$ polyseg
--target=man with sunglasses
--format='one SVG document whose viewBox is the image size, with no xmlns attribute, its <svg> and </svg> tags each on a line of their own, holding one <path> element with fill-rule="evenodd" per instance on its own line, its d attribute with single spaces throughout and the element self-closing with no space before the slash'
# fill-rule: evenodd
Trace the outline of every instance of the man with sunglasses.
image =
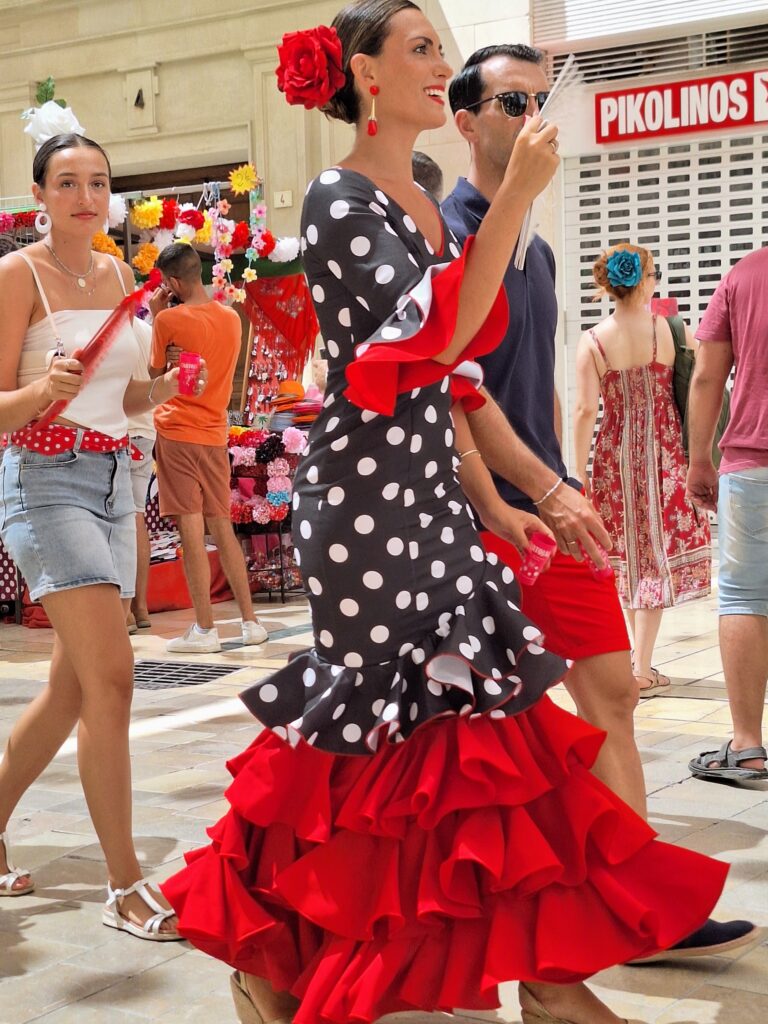
<svg viewBox="0 0 768 1024">
<path fill-rule="evenodd" d="M 549 649 L 575 662 L 565 681 L 581 717 L 606 732 L 606 739 L 594 769 L 596 774 L 640 814 L 646 814 L 644 778 L 634 735 L 633 713 L 639 696 L 631 665 L 629 640 L 613 577 L 597 579 L 589 563 L 604 564 L 600 549 L 610 547 L 610 539 L 596 511 L 580 491 L 579 481 L 569 478 L 561 453 L 559 405 L 555 389 L 555 333 L 558 319 L 553 252 L 540 236 L 533 236 L 522 272 L 511 263 L 503 279 L 510 313 L 506 337 L 494 352 L 480 360 L 485 376 L 485 405 L 467 413 L 476 446 L 494 475 L 499 492 L 509 505 L 538 515 L 555 534 L 559 548 L 550 566 L 531 587 L 522 587 L 523 610 L 542 629 Z M 549 91 L 542 52 L 526 45 L 491 45 L 475 52 L 450 84 L 449 97 L 458 130 L 470 146 L 470 168 L 441 206 L 444 215 L 460 242 L 476 233 L 502 181 L 525 116 L 537 114 Z M 669 958 L 709 955 L 752 941 L 757 931 L 750 922 L 709 923 L 663 957 Z M 494 532 L 492 517 L 485 515 L 483 541 L 516 572 L 522 560 L 518 551 Z M 483 521 L 483 507 L 478 501 L 477 511 Z"/>
</svg>

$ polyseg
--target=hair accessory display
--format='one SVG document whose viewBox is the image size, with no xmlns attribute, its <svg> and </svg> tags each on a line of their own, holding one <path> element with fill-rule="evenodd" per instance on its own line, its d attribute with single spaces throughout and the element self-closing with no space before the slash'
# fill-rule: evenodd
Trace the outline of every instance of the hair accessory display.
<svg viewBox="0 0 768 1024">
<path fill-rule="evenodd" d="M 609 282 L 612 286 L 635 287 L 642 278 L 642 270 L 640 257 L 638 253 L 625 250 L 616 250 L 608 259 L 606 263 L 607 277 Z"/>
<path fill-rule="evenodd" d="M 367 134 L 372 137 L 377 135 L 378 131 L 378 124 L 376 116 L 376 97 L 379 93 L 379 87 L 376 85 L 370 85 L 370 93 L 372 97 L 372 103 L 367 125 Z"/>
<path fill-rule="evenodd" d="M 286 33 L 278 48 L 279 64 L 276 70 L 279 90 L 284 93 L 289 105 L 302 105 L 307 109 L 323 107 L 346 82 L 346 76 L 342 68 L 342 46 L 335 29 L 321 25 L 309 30 Z"/>
</svg>

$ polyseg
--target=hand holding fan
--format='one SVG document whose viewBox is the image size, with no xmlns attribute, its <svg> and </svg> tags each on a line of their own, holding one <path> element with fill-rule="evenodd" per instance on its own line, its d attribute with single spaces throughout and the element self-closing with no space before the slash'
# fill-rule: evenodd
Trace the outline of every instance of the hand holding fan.
<svg viewBox="0 0 768 1024">
<path fill-rule="evenodd" d="M 83 366 L 81 392 L 93 375 L 98 365 L 105 356 L 123 325 L 132 319 L 135 309 L 141 301 L 146 292 L 153 290 L 160 285 L 161 277 L 159 270 L 153 269 L 145 283 L 129 295 L 125 296 L 86 345 L 72 353 L 72 357 L 78 360 Z M 48 427 L 52 421 L 63 413 L 72 400 L 62 400 L 54 401 L 49 405 L 35 423 L 34 429 L 38 431 Z"/>
</svg>

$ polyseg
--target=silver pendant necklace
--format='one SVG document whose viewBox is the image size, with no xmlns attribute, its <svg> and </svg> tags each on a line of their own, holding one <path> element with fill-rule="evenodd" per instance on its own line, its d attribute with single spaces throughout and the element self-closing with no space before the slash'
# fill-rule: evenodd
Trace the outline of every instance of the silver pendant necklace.
<svg viewBox="0 0 768 1024">
<path fill-rule="evenodd" d="M 87 278 L 92 275 L 94 268 L 94 261 L 93 252 L 91 252 L 88 270 L 82 275 L 74 272 L 63 263 L 58 256 L 49 242 L 48 247 L 56 263 L 66 274 L 75 279 L 77 286 L 85 292 L 87 285 Z M 90 290 L 84 294 L 92 294 L 95 286 Z"/>
</svg>

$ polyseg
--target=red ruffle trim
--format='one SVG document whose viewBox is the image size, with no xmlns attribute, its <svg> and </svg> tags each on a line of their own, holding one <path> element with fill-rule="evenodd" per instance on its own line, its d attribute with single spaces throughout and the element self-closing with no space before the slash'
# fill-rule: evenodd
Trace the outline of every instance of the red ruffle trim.
<svg viewBox="0 0 768 1024">
<path fill-rule="evenodd" d="M 466 414 L 480 409 L 486 404 L 486 400 L 475 385 L 468 378 L 455 374 L 451 375 L 451 396 L 454 403 L 460 402 Z"/>
<path fill-rule="evenodd" d="M 512 718 L 439 721 L 396 747 L 386 745 L 373 757 L 338 757 L 301 742 L 295 749 L 267 731 L 228 765 L 235 778 L 227 793 L 232 810 L 209 831 L 211 845 L 188 855 L 188 866 L 162 886 L 179 917 L 181 931 L 196 947 L 301 998 L 296 1024 L 369 1022 L 392 1011 L 498 1007 L 498 983 L 515 979 L 571 983 L 608 966 L 669 947 L 701 925 L 722 892 L 727 865 L 654 839 L 655 832 L 588 772 L 603 735 L 543 698 L 533 709 Z"/>
<path fill-rule="evenodd" d="M 346 368 L 348 386 L 344 393 L 348 400 L 359 407 L 386 415 L 393 415 L 398 395 L 417 387 L 428 386 L 446 378 L 462 361 L 474 359 L 495 349 L 502 340 L 508 324 L 508 305 L 504 287 L 500 288 L 487 318 L 474 337 L 452 365 L 435 362 L 434 357 L 444 350 L 454 334 L 458 311 L 459 295 L 467 257 L 475 237 L 470 235 L 460 255 L 432 278 L 432 297 L 429 313 L 420 330 L 401 341 L 387 341 L 376 334 L 360 345 L 355 358 Z"/>
</svg>

